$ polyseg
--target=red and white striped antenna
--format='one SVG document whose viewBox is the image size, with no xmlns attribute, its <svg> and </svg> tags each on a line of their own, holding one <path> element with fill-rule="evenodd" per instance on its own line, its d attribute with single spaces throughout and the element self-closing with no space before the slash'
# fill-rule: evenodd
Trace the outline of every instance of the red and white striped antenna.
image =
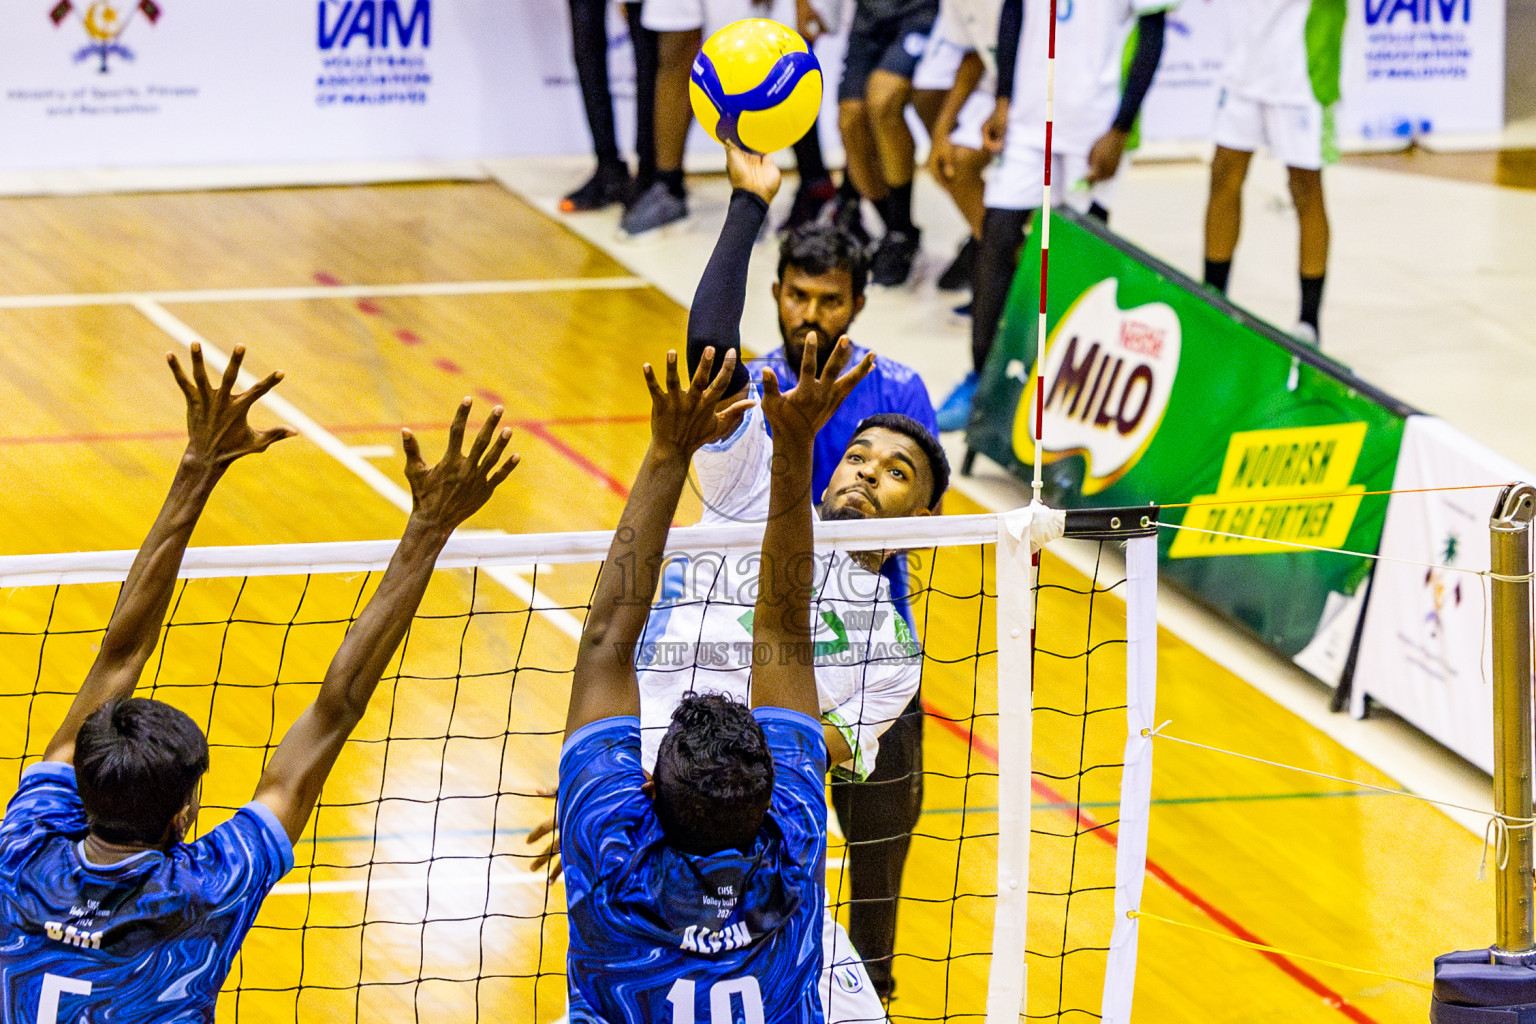
<svg viewBox="0 0 1536 1024">
<path fill-rule="evenodd" d="M 1057 0 L 1050 0 L 1046 70 L 1044 167 L 1043 172 L 1043 196 L 1040 212 L 1041 245 L 1039 275 L 1039 301 L 1035 393 L 1034 440 L 1035 451 L 1032 484 L 1033 501 L 1040 501 L 1043 487 L 1043 415 L 1045 391 L 1043 370 L 1047 337 L 1047 308 L 1049 251 L 1052 196 L 1054 84 L 1056 48 Z"/>
</svg>

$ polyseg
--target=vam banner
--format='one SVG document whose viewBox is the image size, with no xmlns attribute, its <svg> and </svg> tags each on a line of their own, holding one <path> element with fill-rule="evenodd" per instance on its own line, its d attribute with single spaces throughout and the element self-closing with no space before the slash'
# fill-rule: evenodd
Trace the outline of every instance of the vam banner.
<svg viewBox="0 0 1536 1024">
<path fill-rule="evenodd" d="M 1505 33 L 1505 0 L 1350 0 L 1345 35 L 1341 107 L 1335 123 L 1342 144 L 1406 144 L 1421 136 L 1484 136 L 1500 134 L 1504 129 Z"/>
<path fill-rule="evenodd" d="M 1416 415 L 1407 421 L 1393 486 L 1396 491 L 1388 505 L 1380 552 L 1383 558 L 1375 573 L 1352 689 L 1352 710 L 1361 717 L 1369 696 L 1485 771 L 1493 771 L 1490 604 L 1482 572 L 1490 567 L 1489 521 L 1501 486 L 1534 476 L 1436 418 Z"/>
<path fill-rule="evenodd" d="M 1351 649 L 1370 558 L 1315 548 L 1374 554 L 1380 537 L 1386 499 L 1366 494 L 1390 488 L 1407 407 L 1380 393 L 1319 353 L 1300 345 L 1084 217 L 1059 210 L 1053 215 L 1042 451 L 1037 455 L 1032 437 L 1038 309 L 1039 232 L 1027 244 L 999 337 L 984 375 L 966 444 L 1027 480 L 1040 457 L 1051 505 L 1070 507 L 1161 505 L 1166 525 L 1160 543 L 1160 573 L 1331 685 L 1336 685 Z"/>
</svg>

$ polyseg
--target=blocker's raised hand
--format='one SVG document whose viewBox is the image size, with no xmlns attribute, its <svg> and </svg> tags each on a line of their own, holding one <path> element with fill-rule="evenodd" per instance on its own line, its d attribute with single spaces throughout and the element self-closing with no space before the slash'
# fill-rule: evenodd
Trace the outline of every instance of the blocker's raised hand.
<svg viewBox="0 0 1536 1024">
<path fill-rule="evenodd" d="M 842 372 L 851 358 L 852 347 L 847 335 L 839 339 L 818 375 L 816 364 L 818 343 L 814 332 L 806 338 L 798 382 L 792 390 L 781 393 L 777 379 L 771 369 L 764 368 L 762 408 L 769 425 L 776 435 L 782 431 L 795 438 L 813 438 L 853 389 L 873 368 L 875 357 L 871 352 L 846 373 Z"/>
<path fill-rule="evenodd" d="M 682 387 L 679 376 L 677 352 L 668 351 L 666 368 L 666 391 L 659 386 L 651 363 L 644 364 L 643 371 L 652 399 L 652 443 L 672 450 L 689 459 L 700 447 L 727 436 L 736 429 L 745 413 L 754 403 L 749 400 L 739 401 L 722 410 L 716 409 L 730 385 L 735 371 L 736 351 L 728 350 L 719 372 L 711 375 L 715 358 L 715 348 L 707 347 L 686 389 Z"/>
<path fill-rule="evenodd" d="M 216 389 L 210 384 L 200 343 L 190 346 L 191 374 L 190 379 L 174 354 L 169 352 L 166 359 L 187 403 L 188 446 L 185 458 L 221 470 L 240 457 L 264 451 L 275 442 L 296 435 L 290 427 L 279 427 L 257 432 L 249 426 L 247 419 L 250 408 L 283 379 L 282 371 L 274 371 L 247 391 L 237 394 L 233 391 L 246 350 L 241 345 L 234 348 L 226 365 L 220 385 Z"/>
<path fill-rule="evenodd" d="M 440 461 L 430 469 L 422 459 L 417 441 L 409 429 L 401 430 L 406 460 L 405 473 L 411 488 L 414 506 L 412 517 L 445 533 L 450 532 L 486 503 L 494 491 L 510 474 L 521 459 L 514 453 L 497 466 L 512 434 L 510 426 L 497 430 L 504 411 L 501 406 L 495 407 L 479 432 L 467 456 L 462 451 L 462 444 L 473 400 L 466 396 L 459 407 L 449 432 L 448 448 Z"/>
</svg>

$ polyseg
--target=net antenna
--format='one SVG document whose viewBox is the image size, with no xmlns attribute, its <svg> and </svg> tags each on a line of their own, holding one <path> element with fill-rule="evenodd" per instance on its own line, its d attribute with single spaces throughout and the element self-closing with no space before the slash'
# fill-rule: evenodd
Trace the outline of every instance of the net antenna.
<svg viewBox="0 0 1536 1024">
<path fill-rule="evenodd" d="M 1043 413 L 1045 394 L 1043 371 L 1047 338 L 1047 301 L 1052 189 L 1055 60 L 1058 0 L 1050 0 L 1046 70 L 1043 193 L 1039 219 L 1041 235 L 1039 278 L 1039 306 L 1036 351 L 1036 379 L 1033 441 L 1035 454 L 1031 485 L 1033 502 L 1041 502 L 1043 485 Z"/>
<path fill-rule="evenodd" d="M 1105 1023 L 1124 1024 L 1130 1020 L 1139 934 L 1137 919 L 1129 912 L 1139 910 L 1145 870 L 1150 803 L 1156 687 L 1158 508 L 1051 510 L 1038 503 L 1000 516 L 997 543 L 998 812 L 997 892 L 986 1016 L 987 1024 L 1012 1024 L 1029 1012 L 1028 955 L 1030 896 L 1067 896 L 1063 932 L 1070 928 L 1072 891 L 1047 893 L 1031 881 L 1032 798 L 1038 788 L 1034 778 L 1034 719 L 1038 709 L 1035 699 L 1036 630 L 1041 548 L 1061 538 L 1125 546 L 1125 739 L 1123 763 L 1121 773 L 1113 887 L 1113 917 L 1102 986 L 1101 1014 Z M 1069 811 L 1075 818 L 1073 838 L 1105 827 L 1074 807 Z M 1094 713 L 1084 694 L 1083 720 Z M 1102 591 L 1094 583 L 1087 592 L 1090 601 Z M 1067 1011 L 1058 998 L 1055 1016 Z M 1062 961 L 1071 952 L 1063 939 Z M 1084 663 L 1093 649 L 1092 631 Z"/>
</svg>

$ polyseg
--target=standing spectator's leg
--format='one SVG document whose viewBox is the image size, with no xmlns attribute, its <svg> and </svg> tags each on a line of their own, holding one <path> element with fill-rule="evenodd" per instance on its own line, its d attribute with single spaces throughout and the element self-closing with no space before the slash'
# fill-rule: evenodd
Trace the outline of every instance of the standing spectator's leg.
<svg viewBox="0 0 1536 1024">
<path fill-rule="evenodd" d="M 655 94 L 655 129 L 656 173 L 654 183 L 636 198 L 621 220 L 621 231 L 631 236 L 640 235 L 684 219 L 688 215 L 682 165 L 687 136 L 692 120 L 688 89 L 692 62 L 701 45 L 701 29 L 693 28 L 677 31 L 658 30 L 658 59 Z"/>
<path fill-rule="evenodd" d="M 633 49 L 636 78 L 636 126 L 635 147 L 637 162 L 633 195 L 638 195 L 651 185 L 656 175 L 655 111 L 656 86 L 658 67 L 658 34 L 644 27 L 641 21 L 641 2 L 627 2 L 624 6 Z"/>
<path fill-rule="evenodd" d="M 848 843 L 848 874 L 850 886 L 849 936 L 881 998 L 889 999 L 893 988 L 892 969 L 901 879 L 911 839 L 922 810 L 922 704 L 918 695 L 882 736 L 876 769 L 864 783 L 834 781 L 831 789 L 834 807 Z"/>
<path fill-rule="evenodd" d="M 1240 234 L 1242 207 L 1242 190 L 1252 153 L 1233 149 L 1218 144 L 1212 161 L 1209 197 L 1205 225 L 1205 283 L 1224 294 L 1227 288 L 1232 258 Z"/>
<path fill-rule="evenodd" d="M 1325 207 L 1320 169 L 1304 169 L 1292 167 L 1288 169 L 1290 192 L 1298 215 L 1299 237 L 1299 269 L 1301 292 L 1301 305 L 1299 322 L 1311 330 L 1310 340 L 1315 342 L 1319 336 L 1318 321 L 1329 247 L 1329 224 Z"/>
<path fill-rule="evenodd" d="M 607 58 L 606 0 L 569 0 L 573 43 L 573 54 L 585 112 L 598 164 L 593 176 L 585 183 L 562 199 L 560 207 L 563 212 L 577 212 L 598 209 L 626 198 L 629 190 L 629 172 L 617 149 Z"/>
</svg>

